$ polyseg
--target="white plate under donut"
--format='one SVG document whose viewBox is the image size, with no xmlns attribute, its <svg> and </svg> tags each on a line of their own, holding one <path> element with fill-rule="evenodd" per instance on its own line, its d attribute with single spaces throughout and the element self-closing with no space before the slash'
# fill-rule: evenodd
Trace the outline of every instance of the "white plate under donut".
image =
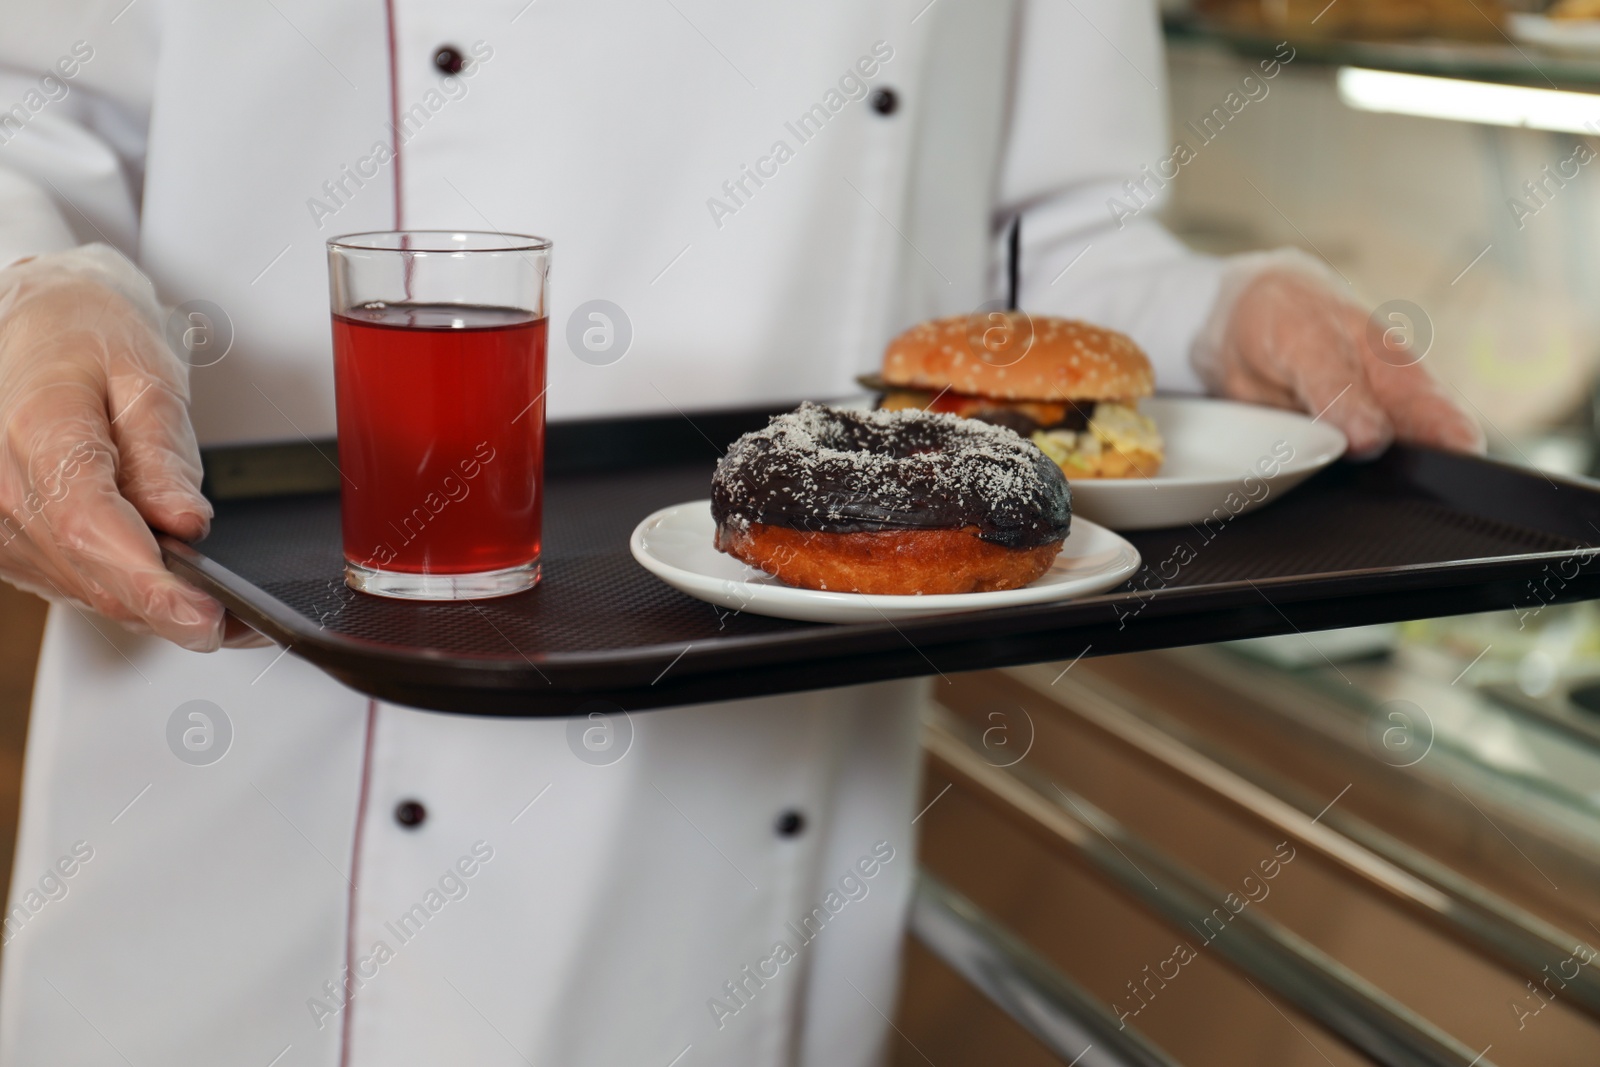
<svg viewBox="0 0 1600 1067">
<path fill-rule="evenodd" d="M 1140 555 L 1127 540 L 1092 522 L 1074 516 L 1068 538 L 1051 569 L 1030 585 L 1016 590 L 926 596 L 876 595 L 819 591 L 791 587 L 713 548 L 714 524 L 708 499 L 668 507 L 649 516 L 636 527 L 629 542 L 632 553 L 640 564 L 673 587 L 689 595 L 732 610 L 803 621 L 841 623 L 880 621 L 1048 602 L 1096 594 L 1118 586 L 1138 570 Z"/>
</svg>

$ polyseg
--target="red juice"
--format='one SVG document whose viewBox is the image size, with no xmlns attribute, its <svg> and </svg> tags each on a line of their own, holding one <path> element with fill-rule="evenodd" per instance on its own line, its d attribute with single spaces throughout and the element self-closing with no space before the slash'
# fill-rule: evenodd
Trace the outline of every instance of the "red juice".
<svg viewBox="0 0 1600 1067">
<path fill-rule="evenodd" d="M 342 541 L 347 561 L 375 570 L 419 574 L 460 575 L 496 571 L 536 562 L 540 556 L 547 320 L 512 308 L 426 304 L 372 304 L 332 316 L 342 492 Z"/>
</svg>

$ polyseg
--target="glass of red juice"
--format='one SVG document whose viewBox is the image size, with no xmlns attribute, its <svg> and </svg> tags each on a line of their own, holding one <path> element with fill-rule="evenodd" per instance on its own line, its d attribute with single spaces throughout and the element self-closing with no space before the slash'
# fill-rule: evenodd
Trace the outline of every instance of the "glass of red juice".
<svg viewBox="0 0 1600 1067">
<path fill-rule="evenodd" d="M 486 232 L 398 231 L 345 235 L 328 242 L 346 584 L 379 596 L 451 601 L 505 595 L 531 588 L 540 578 L 547 328 L 546 305 L 551 243 L 543 238 Z"/>
</svg>

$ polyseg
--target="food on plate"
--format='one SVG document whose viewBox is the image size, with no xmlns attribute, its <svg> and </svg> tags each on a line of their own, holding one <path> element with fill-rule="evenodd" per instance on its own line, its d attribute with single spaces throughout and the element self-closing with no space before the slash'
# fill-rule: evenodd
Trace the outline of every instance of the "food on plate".
<svg viewBox="0 0 1600 1067">
<path fill-rule="evenodd" d="M 884 410 L 927 409 L 1005 426 L 1030 439 L 1071 478 L 1138 478 L 1155 476 L 1164 460 L 1164 445 L 1154 422 L 1137 411 L 1138 400 L 1153 393 L 1153 372 L 1147 355 L 1126 335 L 1080 322 L 1010 311 L 978 317 L 954 317 L 921 324 L 893 339 L 886 352 L 880 377 L 861 379 L 863 384 L 881 393 L 878 406 Z"/>
<path fill-rule="evenodd" d="M 1502 31 L 1507 5 L 1503 0 L 1340 0 L 1335 4 L 1325 0 L 1198 0 L 1197 14 L 1236 28 L 1265 33 L 1285 33 L 1297 38 L 1403 38 L 1436 37 L 1452 39 L 1503 41 Z"/>
<path fill-rule="evenodd" d="M 1560 0 L 1545 13 L 1552 19 L 1569 20 L 1585 20 L 1600 19 L 1600 0 Z"/>
<path fill-rule="evenodd" d="M 1003 426 L 915 409 L 866 412 L 839 410 L 809 402 L 736 441 L 718 465 L 711 488 L 716 548 L 793 586 L 817 590 L 894 595 L 935 595 L 1021 588 L 1046 573 L 1061 550 L 1071 522 L 1070 492 L 1060 469 L 1029 442 Z"/>
</svg>

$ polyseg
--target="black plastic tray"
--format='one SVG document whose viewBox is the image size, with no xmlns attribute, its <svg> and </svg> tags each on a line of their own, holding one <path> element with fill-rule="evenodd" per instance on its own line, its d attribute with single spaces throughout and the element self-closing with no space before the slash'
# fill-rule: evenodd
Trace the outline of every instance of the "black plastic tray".
<svg viewBox="0 0 1600 1067">
<path fill-rule="evenodd" d="M 1600 483 L 1556 478 L 1480 459 L 1398 447 L 1371 465 L 1338 464 L 1263 509 L 1209 529 L 1188 527 L 1131 534 L 1146 564 L 1129 584 L 1109 594 L 1070 602 L 888 623 L 828 626 L 731 613 L 672 590 L 632 560 L 627 539 L 638 521 L 659 507 L 708 496 L 710 474 L 721 449 L 738 434 L 766 422 L 759 412 L 552 425 L 550 429 L 543 584 L 524 595 L 462 603 L 415 603 L 356 594 L 342 584 L 337 471 L 331 442 L 208 453 L 206 489 L 218 508 L 210 537 L 195 546 L 162 538 L 168 564 L 274 640 L 358 690 L 388 701 L 451 712 L 531 717 L 568 715 L 597 699 L 631 710 L 1274 634 L 1498 609 L 1531 611 L 1550 603 L 1599 597 Z"/>
</svg>

